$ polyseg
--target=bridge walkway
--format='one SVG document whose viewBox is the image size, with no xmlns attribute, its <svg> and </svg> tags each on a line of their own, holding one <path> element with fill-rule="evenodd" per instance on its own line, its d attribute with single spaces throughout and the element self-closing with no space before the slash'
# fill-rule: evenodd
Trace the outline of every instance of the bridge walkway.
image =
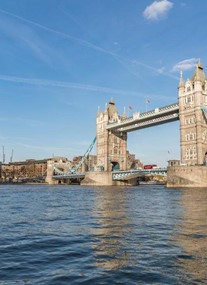
<svg viewBox="0 0 207 285">
<path fill-rule="evenodd" d="M 179 120 L 179 103 L 175 103 L 170 105 L 159 108 L 154 108 L 156 109 L 147 112 L 141 113 L 135 112 L 132 117 L 126 118 L 125 119 L 116 121 L 117 122 L 109 123 L 105 129 L 113 131 L 114 130 L 122 132 L 127 132 L 134 131 L 140 129 L 162 124 L 170 122 Z"/>
</svg>

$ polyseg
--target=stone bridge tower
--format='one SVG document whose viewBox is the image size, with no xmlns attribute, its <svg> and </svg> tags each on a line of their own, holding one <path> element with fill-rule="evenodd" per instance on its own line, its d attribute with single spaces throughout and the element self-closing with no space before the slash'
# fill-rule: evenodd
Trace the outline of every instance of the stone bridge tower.
<svg viewBox="0 0 207 285">
<path fill-rule="evenodd" d="M 118 113 L 117 109 L 113 100 L 111 99 L 109 103 L 106 107 L 104 112 L 101 112 L 98 110 L 96 122 L 97 149 L 97 165 L 100 171 L 111 171 L 117 169 L 126 170 L 127 164 L 127 133 L 123 132 L 109 131 L 106 128 L 109 123 L 118 122 L 121 118 L 121 117 Z M 122 118 L 124 117 L 126 115 L 123 115 Z"/>
<path fill-rule="evenodd" d="M 207 148 L 207 120 L 205 112 L 201 110 L 207 108 L 207 79 L 200 63 L 197 66 L 193 76 L 191 80 L 184 81 L 181 74 L 180 80 L 178 88 L 179 98 L 180 131 L 181 160 L 181 164 L 190 165 L 201 165 L 206 164 Z"/>
</svg>

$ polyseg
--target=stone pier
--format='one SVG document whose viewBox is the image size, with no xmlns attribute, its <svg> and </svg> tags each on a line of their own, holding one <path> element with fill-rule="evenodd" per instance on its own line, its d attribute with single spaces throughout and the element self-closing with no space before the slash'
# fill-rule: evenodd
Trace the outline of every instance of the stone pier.
<svg viewBox="0 0 207 285">
<path fill-rule="evenodd" d="M 206 187 L 207 189 L 207 166 L 202 165 L 204 166 L 172 166 L 168 167 L 167 176 L 167 187 L 179 188 L 186 187 Z"/>
<path fill-rule="evenodd" d="M 102 171 L 104 172 L 86 172 L 85 174 L 85 178 L 81 181 L 81 185 L 85 185 L 102 186 L 133 186 L 137 185 L 137 179 L 131 179 L 127 181 L 113 181 L 112 178 L 112 172 L 108 172 Z"/>
</svg>

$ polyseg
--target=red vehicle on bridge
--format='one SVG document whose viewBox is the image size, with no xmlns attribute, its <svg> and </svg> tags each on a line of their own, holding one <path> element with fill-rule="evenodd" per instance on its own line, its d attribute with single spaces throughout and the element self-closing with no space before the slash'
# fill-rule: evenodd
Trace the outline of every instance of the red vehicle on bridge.
<svg viewBox="0 0 207 285">
<path fill-rule="evenodd" d="M 144 164 L 143 169 L 150 169 L 157 168 L 157 165 L 155 164 L 151 164 L 147 165 L 145 165 Z"/>
</svg>

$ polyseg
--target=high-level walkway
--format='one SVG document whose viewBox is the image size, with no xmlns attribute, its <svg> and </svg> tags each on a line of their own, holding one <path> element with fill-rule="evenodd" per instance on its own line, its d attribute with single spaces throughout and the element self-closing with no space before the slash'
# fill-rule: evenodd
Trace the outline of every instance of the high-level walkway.
<svg viewBox="0 0 207 285">
<path fill-rule="evenodd" d="M 119 122 L 109 123 L 106 128 L 108 130 L 114 130 L 127 132 L 134 131 L 140 129 L 162 124 L 170 122 L 179 120 L 179 104 L 177 103 L 173 103 L 175 104 L 168 105 L 160 108 L 156 108 L 153 110 L 147 112 L 139 113 L 138 112 L 134 113 L 132 117 L 129 117 L 123 120 L 117 121 Z"/>
</svg>

